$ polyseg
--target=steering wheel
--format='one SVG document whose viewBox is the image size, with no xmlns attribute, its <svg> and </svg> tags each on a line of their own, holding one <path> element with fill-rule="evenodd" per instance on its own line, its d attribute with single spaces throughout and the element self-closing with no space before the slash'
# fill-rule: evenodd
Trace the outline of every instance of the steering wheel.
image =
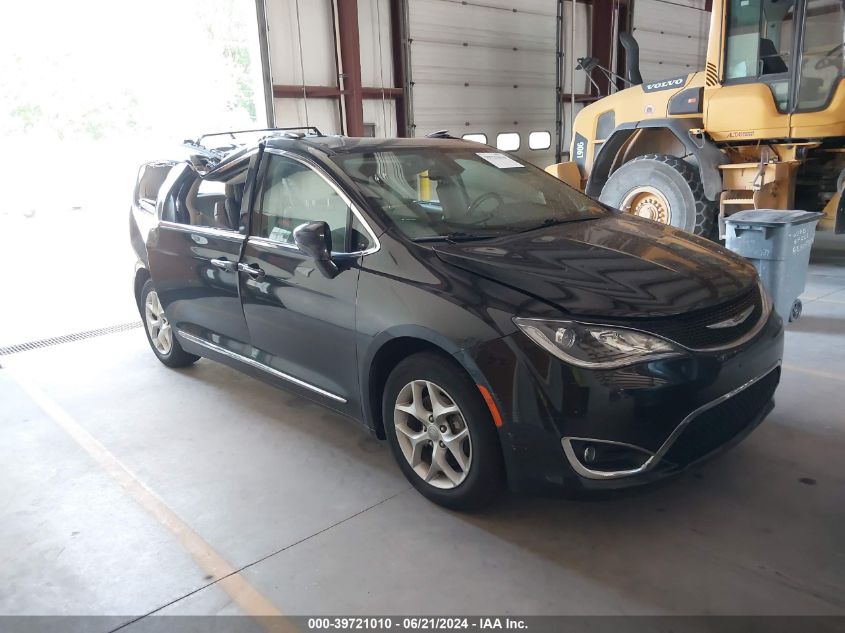
<svg viewBox="0 0 845 633">
<path fill-rule="evenodd" d="M 816 63 L 814 67 L 817 71 L 832 66 L 840 66 L 843 60 L 839 57 L 834 58 L 834 55 L 839 51 L 845 47 L 845 43 L 844 43 L 834 47 L 829 51 L 820 59 Z"/>
<path fill-rule="evenodd" d="M 491 191 L 481 195 L 471 202 L 467 209 L 467 216 L 473 216 L 478 211 L 482 204 L 488 200 L 496 200 L 496 206 L 491 210 L 493 211 L 503 204 L 504 200 L 502 196 L 496 192 Z"/>
</svg>

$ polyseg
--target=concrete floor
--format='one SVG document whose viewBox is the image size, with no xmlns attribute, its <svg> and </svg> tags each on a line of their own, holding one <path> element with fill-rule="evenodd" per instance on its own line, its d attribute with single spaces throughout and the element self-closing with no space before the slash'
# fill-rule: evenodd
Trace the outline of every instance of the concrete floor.
<svg viewBox="0 0 845 633">
<path fill-rule="evenodd" d="M 428 503 L 405 483 L 385 446 L 342 417 L 205 359 L 189 370 L 169 371 L 154 359 L 140 329 L 0 358 L 0 465 L 0 614 L 224 614 L 247 613 L 323 614 L 845 614 L 845 254 L 819 247 L 806 288 L 804 317 L 788 327 L 784 371 L 776 408 L 764 424 L 736 449 L 669 484 L 612 499 L 580 501 L 509 496 L 495 508 L 476 516 L 452 513 Z"/>
</svg>

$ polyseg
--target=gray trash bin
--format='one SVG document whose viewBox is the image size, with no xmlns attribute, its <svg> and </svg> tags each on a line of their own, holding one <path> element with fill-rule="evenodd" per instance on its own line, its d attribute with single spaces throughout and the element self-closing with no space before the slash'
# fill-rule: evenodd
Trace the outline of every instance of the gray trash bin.
<svg viewBox="0 0 845 633">
<path fill-rule="evenodd" d="M 802 307 L 799 296 L 804 290 L 811 248 L 814 240 L 816 224 L 823 215 L 819 212 L 770 210 L 750 210 L 735 213 L 725 218 L 726 226 L 726 244 L 727 248 L 751 261 L 756 267 L 765 286 L 772 298 L 775 309 L 782 317 L 792 321 L 800 316 Z"/>
</svg>

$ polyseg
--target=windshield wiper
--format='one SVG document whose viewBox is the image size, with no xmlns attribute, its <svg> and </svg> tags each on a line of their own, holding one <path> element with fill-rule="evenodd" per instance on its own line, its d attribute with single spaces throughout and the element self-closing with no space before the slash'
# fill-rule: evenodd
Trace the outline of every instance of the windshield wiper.
<svg viewBox="0 0 845 633">
<path fill-rule="evenodd" d="M 414 242 L 432 242 L 436 241 L 461 242 L 480 240 L 491 239 L 498 236 L 496 235 L 480 235 L 463 232 L 453 232 L 441 235 L 423 236 L 411 239 Z"/>
<path fill-rule="evenodd" d="M 554 218 L 547 218 L 538 224 L 528 228 L 522 229 L 517 232 L 522 233 L 532 231 L 543 228 L 564 224 L 586 220 L 595 219 L 595 216 L 589 215 L 590 216 L 575 217 L 566 219 Z"/>
</svg>

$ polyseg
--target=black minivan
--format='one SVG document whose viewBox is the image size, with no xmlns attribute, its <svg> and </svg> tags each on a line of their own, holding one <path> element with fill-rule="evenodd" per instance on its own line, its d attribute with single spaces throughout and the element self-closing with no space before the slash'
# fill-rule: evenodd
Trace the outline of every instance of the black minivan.
<svg viewBox="0 0 845 633">
<path fill-rule="evenodd" d="M 197 144 L 191 160 L 148 163 L 140 169 L 131 216 L 131 239 L 138 258 L 134 291 L 153 353 L 168 367 L 184 367 L 205 356 L 312 399 L 360 421 L 389 444 L 404 475 L 426 497 L 450 508 L 483 506 L 506 482 L 511 489 L 606 489 L 646 483 L 677 472 L 742 439 L 770 412 L 780 373 L 783 344 L 782 324 L 752 265 L 719 246 L 664 225 L 608 209 L 524 161 L 480 144 L 450 138 L 362 139 L 323 135 L 312 130 L 266 132 L 261 140 L 219 149 Z"/>
</svg>

